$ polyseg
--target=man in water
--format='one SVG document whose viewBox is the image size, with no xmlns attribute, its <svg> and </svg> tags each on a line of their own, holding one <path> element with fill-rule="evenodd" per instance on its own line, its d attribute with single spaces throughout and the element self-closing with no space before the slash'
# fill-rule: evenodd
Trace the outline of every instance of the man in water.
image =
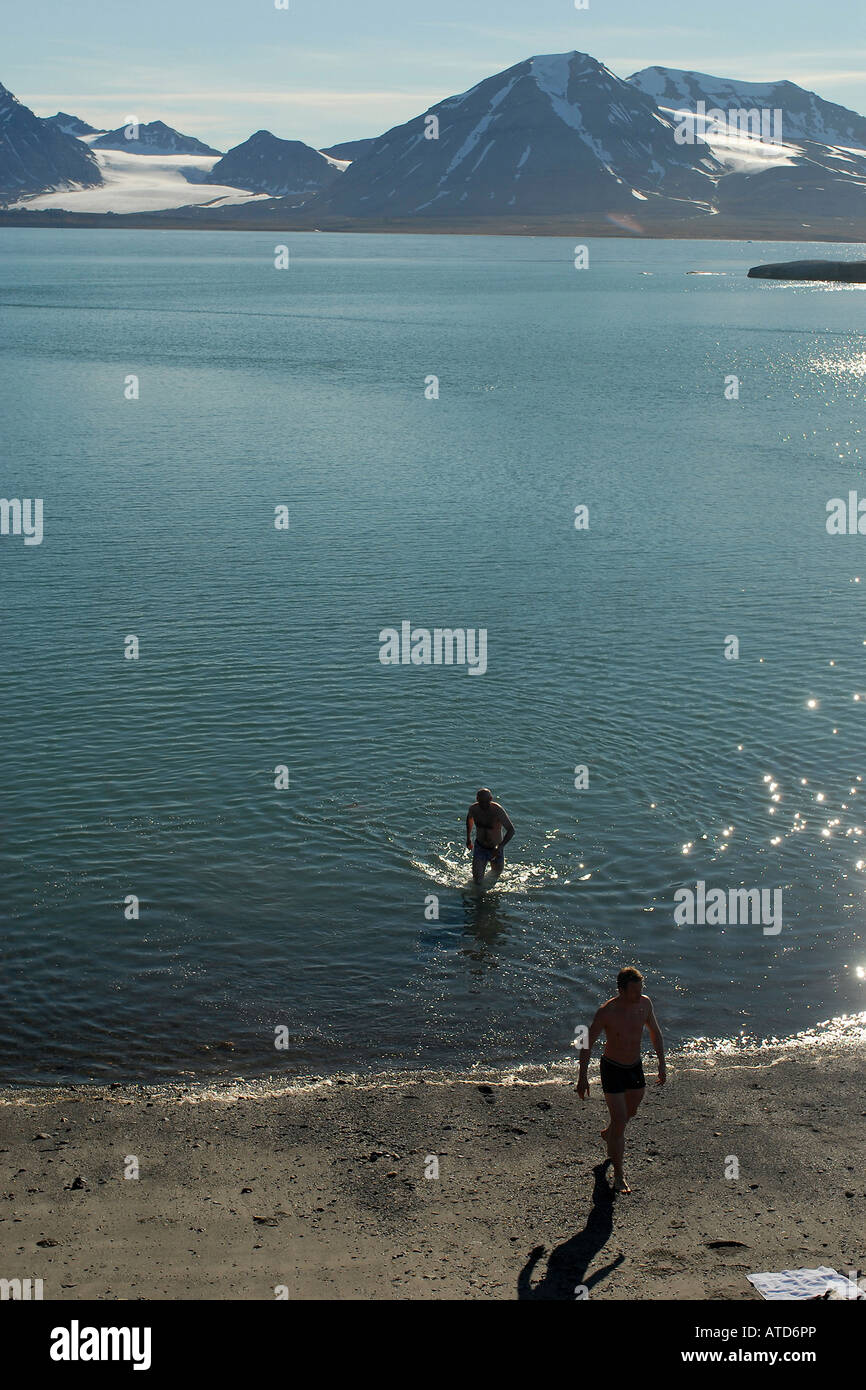
<svg viewBox="0 0 866 1390">
<path fill-rule="evenodd" d="M 490 789 L 482 788 L 476 793 L 476 801 L 469 809 L 466 819 L 467 848 L 473 850 L 472 875 L 475 884 L 481 885 L 488 862 L 492 864 L 495 880 L 500 875 L 504 867 L 504 848 L 515 833 L 513 825 L 503 807 L 494 801 Z M 473 823 L 476 831 L 474 846 L 471 837 Z M 506 835 L 502 839 L 503 827 Z"/>
<path fill-rule="evenodd" d="M 663 1085 L 666 1080 L 663 1039 L 650 999 L 642 993 L 643 977 L 635 967 L 625 967 L 617 976 L 617 994 L 598 1009 L 590 1027 L 586 1047 L 580 1051 L 577 1091 L 582 1100 L 586 1098 L 589 1088 L 587 1069 L 593 1046 L 603 1030 L 607 1036 L 600 1064 L 602 1086 L 610 1114 L 610 1124 L 601 1134 L 607 1145 L 608 1157 L 614 1168 L 614 1190 L 626 1194 L 631 1191 L 624 1177 L 623 1164 L 626 1125 L 635 1114 L 643 1099 L 646 1085 L 641 1058 L 642 1029 L 647 1028 L 658 1058 L 657 1084 Z"/>
</svg>

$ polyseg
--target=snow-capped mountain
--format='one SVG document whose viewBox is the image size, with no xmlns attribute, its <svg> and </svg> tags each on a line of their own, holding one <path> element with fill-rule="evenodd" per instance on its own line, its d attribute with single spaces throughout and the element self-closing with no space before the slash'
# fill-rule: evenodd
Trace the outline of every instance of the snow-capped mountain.
<svg viewBox="0 0 866 1390">
<path fill-rule="evenodd" d="M 627 78 L 628 82 L 651 97 L 660 108 L 667 112 L 694 112 L 699 101 L 704 101 L 706 108 L 724 111 L 759 109 L 781 112 L 781 140 L 796 142 L 809 141 L 827 145 L 853 147 L 866 152 L 866 118 L 844 107 L 825 100 L 816 94 L 788 81 L 758 83 L 722 78 L 701 73 L 655 66 L 644 69 Z"/>
<path fill-rule="evenodd" d="M 628 81 L 653 98 L 663 114 L 682 125 L 685 118 L 696 135 L 724 166 L 727 176 L 719 181 L 716 199 L 717 211 L 737 217 L 784 217 L 809 228 L 818 218 L 862 218 L 866 213 L 866 118 L 787 81 L 771 83 L 742 82 L 695 72 L 652 67 L 632 75 Z M 767 140 L 749 133 L 759 125 L 748 113 L 766 113 Z"/>
<path fill-rule="evenodd" d="M 672 122 L 657 110 L 654 100 L 586 54 L 572 53 L 532 57 L 429 109 L 425 114 L 387 132 L 315 203 L 331 213 L 359 217 L 550 215 L 634 212 L 652 201 L 660 211 L 685 203 L 707 207 L 714 193 L 714 178 L 723 171 L 705 146 L 677 145 Z"/>
<path fill-rule="evenodd" d="M 133 128 L 125 126 L 98 136 L 91 144 L 92 149 L 122 150 L 131 153 L 150 155 L 174 155 L 187 154 L 220 156 L 221 152 L 190 136 L 182 134 L 158 120 L 138 125 L 135 139 L 127 139 L 127 131 Z"/>
<path fill-rule="evenodd" d="M 13 96 L 4 86 L 0 85 L 0 199 L 7 200 L 11 197 L 59 186 L 93 186 L 101 183 L 102 176 L 96 161 L 84 144 L 52 125 L 42 120 Z"/>
<path fill-rule="evenodd" d="M 344 165 L 300 141 L 282 139 L 265 130 L 260 130 L 243 143 L 231 149 L 211 169 L 209 177 L 214 182 L 276 196 L 308 196 L 325 188 L 338 178 Z"/>
<path fill-rule="evenodd" d="M 158 121 L 138 126 L 137 140 L 126 140 L 127 128 L 101 133 L 64 111 L 41 121 L 0 86 L 0 201 L 33 212 L 145 214 L 171 212 L 198 225 L 275 225 L 326 228 L 406 224 L 518 231 L 546 225 L 557 231 L 580 222 L 592 232 L 613 225 L 630 232 L 664 235 L 720 235 L 789 237 L 816 233 L 836 239 L 857 238 L 866 222 L 866 118 L 786 81 L 754 83 L 658 67 L 645 68 L 623 81 L 589 55 L 574 52 L 528 58 L 371 140 L 348 141 L 321 150 L 260 131 L 224 155 Z M 772 130 L 754 139 L 749 112 L 767 112 Z M 684 123 L 691 125 L 692 137 L 682 140 Z"/>
<path fill-rule="evenodd" d="M 96 128 L 79 118 L 68 113 L 58 111 L 54 116 L 42 118 L 49 126 L 54 126 L 66 134 L 78 137 L 99 133 Z"/>
</svg>

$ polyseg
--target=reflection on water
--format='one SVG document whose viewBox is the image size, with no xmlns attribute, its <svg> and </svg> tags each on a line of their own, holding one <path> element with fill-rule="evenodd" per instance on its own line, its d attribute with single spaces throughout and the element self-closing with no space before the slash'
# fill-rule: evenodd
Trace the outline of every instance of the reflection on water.
<svg viewBox="0 0 866 1390">
<path fill-rule="evenodd" d="M 808 364 L 808 368 L 815 373 L 840 379 L 849 378 L 857 379 L 866 377 L 866 352 L 859 351 L 842 354 L 824 354 L 811 358 Z"/>
<path fill-rule="evenodd" d="M 789 1036 L 756 1037 L 745 1029 L 736 1036 L 719 1038 L 699 1037 L 690 1040 L 679 1049 L 684 1056 L 698 1055 L 702 1057 L 729 1056 L 741 1053 L 752 1055 L 783 1047 L 792 1050 L 810 1050 L 822 1046 L 859 1046 L 866 1042 L 866 1011 L 853 1014 L 846 1014 L 827 1020 Z"/>
<path fill-rule="evenodd" d="M 568 245 L 557 239 L 292 235 L 293 277 L 264 275 L 255 233 L 197 233 L 83 232 L 4 228 L 0 291 L 7 436 L 25 477 L 44 477 L 59 525 L 39 548 L 3 546 L 3 701 L 4 967 L 0 975 L 0 1075 L 122 1079 L 202 1070 L 248 1074 L 551 1060 L 568 1054 L 575 1024 L 610 994 L 619 965 L 638 963 L 671 1044 L 690 1037 L 779 1036 L 864 1004 L 864 948 L 864 631 L 858 538 L 827 535 L 825 504 L 860 482 L 864 302 L 847 287 L 772 286 L 745 278 L 750 263 L 810 255 L 810 249 L 609 240 L 599 247 L 592 284 L 568 272 Z M 400 619 L 489 630 L 489 671 L 477 681 L 457 671 L 381 666 L 378 632 Z M 673 892 L 692 882 L 785 890 L 783 934 L 674 925 Z M 466 806 L 486 781 L 517 826 L 502 878 L 478 895 L 461 833 Z M 130 544 L 129 406 L 110 384 L 133 349 L 152 382 L 135 412 L 134 545 Z M 432 410 L 406 364 L 448 360 L 448 388 Z M 140 664 L 119 660 L 116 633 L 146 632 Z M 291 533 L 273 530 L 273 504 L 293 504 Z M 591 530 L 574 532 L 575 503 L 592 504 Z M 722 370 L 739 375 L 740 399 L 724 398 Z M 288 1028 L 292 1048 L 275 1059 L 274 1027 Z M 734 632 L 741 659 L 724 662 L 721 642 Z M 276 792 L 273 767 L 286 764 L 291 785 Z M 140 917 L 124 916 L 126 895 L 141 897 Z M 574 767 L 586 763 L 591 781 L 578 791 Z M 473 562 L 487 581 L 466 583 Z"/>
<path fill-rule="evenodd" d="M 508 894 L 499 891 L 498 885 L 486 891 L 468 890 L 463 893 L 462 899 L 464 932 L 473 939 L 473 944 L 463 946 L 463 955 L 480 965 L 498 965 L 496 947 L 500 940 L 511 928 L 514 920 L 509 910 Z"/>
</svg>

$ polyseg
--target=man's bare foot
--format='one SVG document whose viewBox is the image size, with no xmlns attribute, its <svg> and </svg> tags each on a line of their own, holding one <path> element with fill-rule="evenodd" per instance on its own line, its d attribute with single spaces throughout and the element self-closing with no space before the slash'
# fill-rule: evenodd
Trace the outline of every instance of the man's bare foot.
<svg viewBox="0 0 866 1390">
<path fill-rule="evenodd" d="M 615 1175 L 614 1186 L 614 1191 L 623 1194 L 630 1194 L 632 1190 L 626 1181 L 623 1174 Z"/>
</svg>

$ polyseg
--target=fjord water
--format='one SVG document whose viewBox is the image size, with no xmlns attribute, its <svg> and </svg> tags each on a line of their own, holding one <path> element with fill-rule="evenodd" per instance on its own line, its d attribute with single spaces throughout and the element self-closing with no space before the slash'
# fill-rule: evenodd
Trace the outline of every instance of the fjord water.
<svg viewBox="0 0 866 1390">
<path fill-rule="evenodd" d="M 754 262 L 849 254 L 845 247 L 597 240 L 582 272 L 566 239 L 4 229 L 0 235 L 0 343 L 4 416 L 2 496 L 44 498 L 44 542 L 2 536 L 3 965 L 0 992 L 2 1078 L 19 1081 L 322 1073 L 408 1066 L 512 1065 L 561 1058 L 624 962 L 640 965 L 669 1039 L 782 1036 L 863 1006 L 864 774 L 866 537 L 827 535 L 826 501 L 866 487 L 860 446 L 866 361 L 861 287 L 747 281 Z M 488 630 L 488 671 L 379 663 L 379 631 L 401 624 Z M 783 928 L 674 924 L 674 892 L 701 879 L 710 887 L 783 888 Z M 500 888 L 480 898 L 469 888 L 462 819 L 477 787 L 489 785 L 518 828 Z M 290 246 L 290 269 L 273 268 L 277 242 Z M 589 530 L 574 530 L 576 505 L 589 506 Z M 123 659 L 127 635 L 139 637 L 140 660 Z M 274 529 L 277 505 L 289 506 L 289 531 Z M 740 660 L 724 659 L 727 636 L 739 637 Z M 727 376 L 740 378 L 739 400 L 724 399 Z M 574 789 L 576 765 L 588 765 L 589 788 Z M 127 895 L 141 899 L 139 920 L 124 916 Z M 139 377 L 140 399 L 124 399 L 128 375 Z M 274 789 L 276 766 L 289 768 L 289 789 Z M 429 375 L 440 378 L 439 400 L 424 398 Z"/>
</svg>

